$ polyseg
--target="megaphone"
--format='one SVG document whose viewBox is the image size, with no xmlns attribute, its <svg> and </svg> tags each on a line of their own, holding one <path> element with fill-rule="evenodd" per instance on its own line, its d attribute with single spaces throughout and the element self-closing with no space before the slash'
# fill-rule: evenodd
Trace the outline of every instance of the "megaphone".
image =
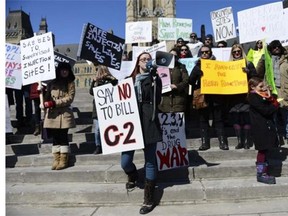
<svg viewBox="0 0 288 216">
<path fill-rule="evenodd" d="M 175 62 L 175 56 L 173 54 L 166 52 L 161 51 L 157 51 L 156 50 L 155 59 L 151 60 L 146 63 L 146 66 L 147 70 L 151 72 L 152 70 L 157 68 L 159 66 L 163 67 L 174 68 Z"/>
<path fill-rule="evenodd" d="M 173 54 L 166 52 L 160 51 L 156 51 L 155 64 L 158 66 L 166 67 L 170 68 L 174 68 L 175 60 L 175 58 Z"/>
</svg>

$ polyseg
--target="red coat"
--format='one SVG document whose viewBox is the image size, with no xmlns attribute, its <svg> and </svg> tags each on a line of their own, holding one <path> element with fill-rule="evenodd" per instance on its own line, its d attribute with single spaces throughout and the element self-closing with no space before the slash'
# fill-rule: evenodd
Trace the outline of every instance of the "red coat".
<svg viewBox="0 0 288 216">
<path fill-rule="evenodd" d="M 30 90 L 30 99 L 33 99 L 31 100 L 38 98 L 39 98 L 40 93 L 37 88 L 38 88 L 38 83 L 37 82 L 32 84 L 31 83 Z"/>
</svg>

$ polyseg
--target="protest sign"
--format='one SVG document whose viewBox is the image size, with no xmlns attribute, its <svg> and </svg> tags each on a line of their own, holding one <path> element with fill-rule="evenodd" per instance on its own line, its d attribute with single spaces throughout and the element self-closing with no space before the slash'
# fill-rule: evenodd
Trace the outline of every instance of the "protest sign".
<svg viewBox="0 0 288 216">
<path fill-rule="evenodd" d="M 163 134 L 163 138 L 162 142 L 157 143 L 156 155 L 158 167 L 159 171 L 189 166 L 188 151 L 186 145 L 185 122 L 184 113 L 162 113 L 158 114 Z"/>
<path fill-rule="evenodd" d="M 201 94 L 233 94 L 248 93 L 248 86 L 247 75 L 242 69 L 245 65 L 245 59 L 240 60 L 236 61 L 231 61 L 227 62 L 212 60 L 201 59 L 201 70 L 203 71 L 203 75 L 201 78 Z"/>
<path fill-rule="evenodd" d="M 8 99 L 6 94 L 5 100 L 6 98 L 6 122 L 5 127 L 6 125 L 5 129 L 6 133 L 13 133 L 13 129 L 12 128 L 10 115 L 9 104 Z"/>
<path fill-rule="evenodd" d="M 126 23 L 125 34 L 125 42 L 126 44 L 131 43 L 152 42 L 152 21 L 139 21 L 137 22 L 128 22 Z"/>
<path fill-rule="evenodd" d="M 188 72 L 189 77 L 196 63 L 199 59 L 199 57 L 194 57 L 192 58 L 181 58 L 180 57 L 179 62 L 185 65 Z"/>
<path fill-rule="evenodd" d="M 120 71 L 123 52 L 124 50 L 125 40 L 107 32 L 89 23 L 84 25 L 79 45 L 77 56 L 83 59 L 98 63 Z"/>
<path fill-rule="evenodd" d="M 158 18 L 158 39 L 161 40 L 176 40 L 181 37 L 182 38 L 185 40 L 189 40 L 190 39 L 190 35 L 192 31 L 192 19 L 188 19 L 170 18 Z"/>
<path fill-rule="evenodd" d="M 212 48 L 212 52 L 215 57 L 218 61 L 229 61 L 230 59 L 231 47 L 222 47 L 224 48 L 220 47 L 222 48 Z"/>
<path fill-rule="evenodd" d="M 287 22 L 284 22 L 283 3 L 280 1 L 278 2 L 264 5 L 256 7 L 241 11 L 237 12 L 238 20 L 239 36 L 239 40 L 241 44 L 253 41 L 270 38 L 277 38 L 281 35 L 286 34 L 285 29 L 287 29 Z"/>
<path fill-rule="evenodd" d="M 22 77 L 22 81 L 23 85 L 26 85 L 40 81 L 50 80 L 55 78 L 55 69 L 54 58 L 53 43 L 52 32 L 47 33 L 23 40 L 20 41 L 21 55 Z"/>
<path fill-rule="evenodd" d="M 17 45 L 6 43 L 6 54 L 5 73 L 5 78 L 6 88 L 19 89 L 23 88 L 22 87 L 22 83 L 21 64 L 21 52 L 20 47 L 21 46 Z"/>
<path fill-rule="evenodd" d="M 60 62 L 62 62 L 67 63 L 71 65 L 71 68 L 73 68 L 74 64 L 75 66 L 76 60 L 62 54 L 58 52 L 54 51 L 55 68 L 56 67 L 57 67 Z"/>
<path fill-rule="evenodd" d="M 162 84 L 162 94 L 168 92 L 172 90 L 171 87 L 171 81 L 170 72 L 169 68 L 165 67 L 158 67 L 157 70 L 157 72 L 160 78 L 161 78 Z"/>
<path fill-rule="evenodd" d="M 109 154 L 113 153 L 133 150 L 140 149 L 144 148 L 144 144 L 138 108 L 134 87 L 132 78 L 128 78 L 121 81 L 115 86 L 108 84 L 93 88 L 94 97 L 100 128 L 101 143 L 103 152 L 103 154 Z"/>
<path fill-rule="evenodd" d="M 222 9 L 210 12 L 210 14 L 212 25 L 214 36 L 215 42 L 231 39 L 236 37 L 236 30 L 234 22 L 232 7 L 227 7 Z"/>
<path fill-rule="evenodd" d="M 135 46 L 131 47 L 133 48 L 133 60 L 136 60 L 139 55 L 143 52 L 148 52 L 152 57 L 152 59 L 155 59 L 156 55 L 156 52 L 159 51 L 167 52 L 167 46 L 166 41 L 163 41 L 159 43 L 149 47 L 141 47 Z"/>
</svg>

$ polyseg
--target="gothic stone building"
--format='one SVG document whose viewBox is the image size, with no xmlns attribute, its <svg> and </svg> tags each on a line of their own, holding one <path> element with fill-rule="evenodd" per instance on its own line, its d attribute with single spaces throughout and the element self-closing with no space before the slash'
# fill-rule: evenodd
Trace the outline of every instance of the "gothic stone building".
<svg viewBox="0 0 288 216">
<path fill-rule="evenodd" d="M 158 24 L 158 17 L 165 17 L 174 18 L 176 14 L 175 7 L 175 0 L 126 0 L 126 22 L 147 21 L 152 19 L 152 38 L 157 40 Z M 34 33 L 31 24 L 30 20 L 30 16 L 21 10 L 17 10 L 13 11 L 10 11 L 6 19 L 6 42 L 14 44 L 20 44 L 20 40 L 28 38 L 33 37 Z M 54 50 L 58 52 L 71 58 L 76 60 L 76 62 L 73 69 L 76 77 L 75 83 L 77 88 L 89 88 L 94 75 L 95 68 L 94 68 L 93 64 L 88 64 L 88 62 L 82 59 L 77 58 L 78 44 L 62 44 L 60 45 L 55 45 Z M 40 20 L 39 30 L 36 34 L 42 34 L 48 32 L 48 25 L 45 17 Z M 174 45 L 174 41 L 167 41 L 167 47 L 171 47 Z M 131 44 L 127 44 L 126 51 L 131 51 Z M 149 43 L 142 43 L 138 46 L 147 46 L 152 45 Z M 54 36 L 53 34 L 53 42 L 54 40 Z"/>
</svg>

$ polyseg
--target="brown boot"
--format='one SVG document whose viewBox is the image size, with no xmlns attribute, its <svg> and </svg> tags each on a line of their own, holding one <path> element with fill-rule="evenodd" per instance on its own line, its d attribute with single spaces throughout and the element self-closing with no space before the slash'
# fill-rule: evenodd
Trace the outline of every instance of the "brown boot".
<svg viewBox="0 0 288 216">
<path fill-rule="evenodd" d="M 35 131 L 33 133 L 34 136 L 38 136 L 41 132 L 40 127 L 41 126 L 37 124 L 36 126 L 35 124 Z"/>
<path fill-rule="evenodd" d="M 60 149 L 60 161 L 57 167 L 56 166 L 56 170 L 59 170 L 64 169 L 68 167 L 69 153 L 69 146 L 61 146 Z"/>
<path fill-rule="evenodd" d="M 52 168 L 50 169 L 55 170 L 58 165 L 60 161 L 60 145 L 56 145 L 58 146 L 52 146 L 52 151 L 54 158 L 54 162 L 53 160 Z"/>
</svg>

